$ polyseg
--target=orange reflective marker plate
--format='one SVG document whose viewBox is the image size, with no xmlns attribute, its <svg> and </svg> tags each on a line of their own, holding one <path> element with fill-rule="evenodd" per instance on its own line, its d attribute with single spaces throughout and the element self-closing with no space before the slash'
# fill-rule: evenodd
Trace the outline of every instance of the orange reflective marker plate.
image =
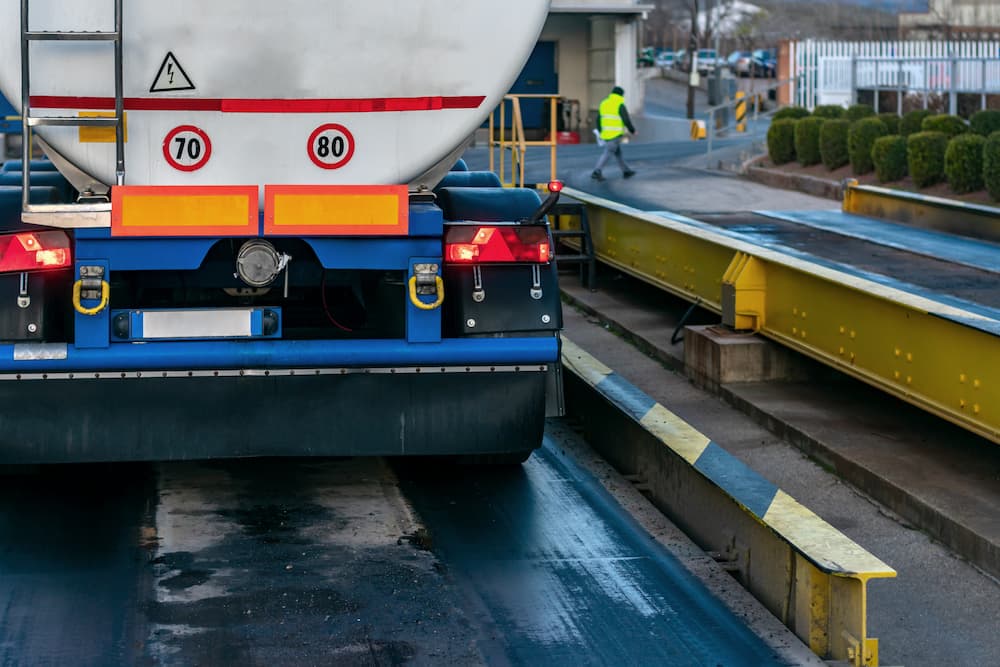
<svg viewBox="0 0 1000 667">
<path fill-rule="evenodd" d="M 264 234 L 269 235 L 322 236 L 337 235 L 371 236 L 376 235 L 406 235 L 408 231 L 408 190 L 406 186 L 334 186 L 266 185 L 265 192 Z"/>
<path fill-rule="evenodd" d="M 254 186 L 120 186 L 112 188 L 112 236 L 259 236 L 258 188 Z"/>
</svg>

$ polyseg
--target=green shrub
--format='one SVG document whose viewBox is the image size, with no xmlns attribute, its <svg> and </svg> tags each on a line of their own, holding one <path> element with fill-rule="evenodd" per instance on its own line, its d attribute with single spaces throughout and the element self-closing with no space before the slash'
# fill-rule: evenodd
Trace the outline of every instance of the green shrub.
<svg viewBox="0 0 1000 667">
<path fill-rule="evenodd" d="M 882 184 L 902 179 L 907 173 L 907 143 L 906 138 L 899 135 L 888 135 L 876 139 L 873 145 L 871 155 L 877 178 Z"/>
<path fill-rule="evenodd" d="M 1000 131 L 992 132 L 987 138 L 983 150 L 983 178 L 987 190 L 994 201 L 1000 201 Z"/>
<path fill-rule="evenodd" d="M 819 136 L 821 160 L 830 171 L 847 164 L 849 160 L 847 138 L 850 125 L 849 121 L 838 119 L 833 119 L 825 121 L 821 127 Z"/>
<path fill-rule="evenodd" d="M 871 105 L 863 104 L 856 104 L 847 108 L 842 117 L 851 121 L 855 121 L 875 115 L 875 111 Z"/>
<path fill-rule="evenodd" d="M 881 113 L 877 116 L 886 125 L 889 135 L 895 135 L 899 134 L 900 118 L 896 113 Z"/>
<path fill-rule="evenodd" d="M 861 175 L 872 171 L 874 166 L 872 161 L 871 152 L 875 140 L 888 134 L 885 124 L 875 116 L 859 119 L 852 123 L 848 132 L 848 152 L 854 175 Z"/>
<path fill-rule="evenodd" d="M 950 138 L 970 131 L 969 125 L 960 116 L 944 114 L 926 117 L 921 124 L 921 132 L 941 132 L 945 134 Z"/>
<path fill-rule="evenodd" d="M 946 149 L 944 166 L 945 174 L 948 183 L 952 191 L 959 194 L 983 189 L 983 147 L 985 143 L 985 138 L 977 134 L 967 133 L 955 137 L 950 140 Z"/>
<path fill-rule="evenodd" d="M 973 132 L 982 136 L 987 137 L 995 131 L 1000 131 L 1000 111 L 996 110 L 982 110 L 973 114 L 970 119 L 970 127 Z"/>
<path fill-rule="evenodd" d="M 805 117 L 809 115 L 809 111 L 803 107 L 789 106 L 790 107 L 785 107 L 779 110 L 773 115 L 772 120 L 774 121 L 786 119 L 796 119 Z"/>
<path fill-rule="evenodd" d="M 836 105 L 818 105 L 812 113 L 812 116 L 829 119 L 838 119 L 843 117 L 844 111 L 843 107 Z"/>
<path fill-rule="evenodd" d="M 902 116 L 899 127 L 899 134 L 905 137 L 920 132 L 923 120 L 928 117 L 934 115 L 933 111 L 926 109 L 918 109 L 907 113 Z"/>
<path fill-rule="evenodd" d="M 768 151 L 772 162 L 777 165 L 789 162 L 795 159 L 795 150 L 794 139 L 796 120 L 789 118 L 773 121 L 768 129 L 767 136 Z"/>
<path fill-rule="evenodd" d="M 940 132 L 920 132 L 907 137 L 907 156 L 908 170 L 916 186 L 922 188 L 940 181 L 944 175 L 944 158 L 948 141 L 948 136 Z"/>
<path fill-rule="evenodd" d="M 826 122 L 824 118 L 812 117 L 796 120 L 794 135 L 794 147 L 798 162 L 806 167 L 821 162 L 819 143 L 820 127 Z"/>
</svg>

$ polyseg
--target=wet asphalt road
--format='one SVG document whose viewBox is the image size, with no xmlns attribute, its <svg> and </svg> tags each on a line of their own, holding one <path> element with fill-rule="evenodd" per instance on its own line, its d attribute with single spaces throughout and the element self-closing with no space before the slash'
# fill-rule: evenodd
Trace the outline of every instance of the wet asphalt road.
<svg viewBox="0 0 1000 667">
<path fill-rule="evenodd" d="M 0 665 L 352 665 L 589 664 L 780 665 L 772 652 L 686 573 L 682 565 L 641 531 L 588 474 L 577 467 L 550 438 L 521 469 L 503 471 L 408 463 L 387 464 L 383 459 L 280 460 L 62 467 L 7 476 L 0 490 Z"/>
<path fill-rule="evenodd" d="M 139 530 L 149 509 L 153 490 L 148 467 L 135 465 L 103 466 L 90 465 L 71 469 L 61 466 L 41 472 L 5 472 L 0 490 L 0 665 L 112 665 L 137 663 L 144 642 L 136 620 L 140 592 L 150 584 Z"/>
</svg>

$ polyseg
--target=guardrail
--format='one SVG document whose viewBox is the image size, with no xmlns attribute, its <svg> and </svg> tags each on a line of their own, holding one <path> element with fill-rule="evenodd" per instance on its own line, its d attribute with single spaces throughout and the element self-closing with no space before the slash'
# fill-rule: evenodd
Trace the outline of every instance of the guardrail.
<svg viewBox="0 0 1000 667">
<path fill-rule="evenodd" d="M 846 182 L 843 201 L 843 212 L 882 219 L 1000 243 L 1000 209 L 992 206 L 986 206 L 881 187 L 860 185 L 852 179 Z"/>
<path fill-rule="evenodd" d="M 867 581 L 896 576 L 896 572 L 610 369 L 563 336 L 562 356 L 569 414 L 581 420 L 589 443 L 622 473 L 638 478 L 646 495 L 705 550 L 710 552 L 766 607 L 821 658 L 846 661 L 857 667 L 878 666 L 878 639 L 867 637 Z"/>
<path fill-rule="evenodd" d="M 1000 444 L 1000 364 L 989 362 L 1000 357 L 1000 321 L 983 314 L 952 306 L 729 237 L 697 221 L 677 215 L 647 213 L 567 187 L 562 193 L 586 205 L 596 255 L 606 264 L 723 315 L 723 322 L 742 330 L 753 330 Z"/>
<path fill-rule="evenodd" d="M 714 138 L 717 131 L 724 128 L 720 127 L 716 120 L 716 114 L 729 109 L 733 109 L 732 118 L 736 119 L 736 110 L 741 104 L 752 106 L 753 113 L 750 119 L 750 132 L 753 133 L 756 129 L 756 124 L 761 116 L 769 116 L 772 112 L 762 113 L 762 96 L 773 90 L 775 91 L 790 84 L 794 79 L 785 79 L 776 82 L 766 87 L 760 92 L 752 91 L 746 97 L 727 100 L 721 104 L 710 107 L 704 111 L 706 117 L 705 126 L 707 143 L 706 150 L 706 156 L 710 158 Z"/>
</svg>

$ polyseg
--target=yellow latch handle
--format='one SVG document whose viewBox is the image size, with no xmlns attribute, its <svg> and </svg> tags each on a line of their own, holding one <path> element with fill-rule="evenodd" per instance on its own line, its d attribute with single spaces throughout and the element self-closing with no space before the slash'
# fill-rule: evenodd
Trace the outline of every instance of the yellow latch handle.
<svg viewBox="0 0 1000 667">
<path fill-rule="evenodd" d="M 82 280 L 77 280 L 73 286 L 72 302 L 75 310 L 82 315 L 92 316 L 97 314 L 108 306 L 110 295 L 110 284 L 106 281 L 102 281 L 101 286 L 101 299 L 99 304 L 92 308 L 88 308 L 81 305 Z"/>
<path fill-rule="evenodd" d="M 437 298 L 434 302 L 429 304 L 421 301 L 418 297 L 416 290 L 416 276 L 412 276 L 409 280 L 409 296 L 412 304 L 417 308 L 423 310 L 434 310 L 441 306 L 445 298 L 443 281 L 440 276 L 435 276 L 437 294 Z"/>
</svg>

